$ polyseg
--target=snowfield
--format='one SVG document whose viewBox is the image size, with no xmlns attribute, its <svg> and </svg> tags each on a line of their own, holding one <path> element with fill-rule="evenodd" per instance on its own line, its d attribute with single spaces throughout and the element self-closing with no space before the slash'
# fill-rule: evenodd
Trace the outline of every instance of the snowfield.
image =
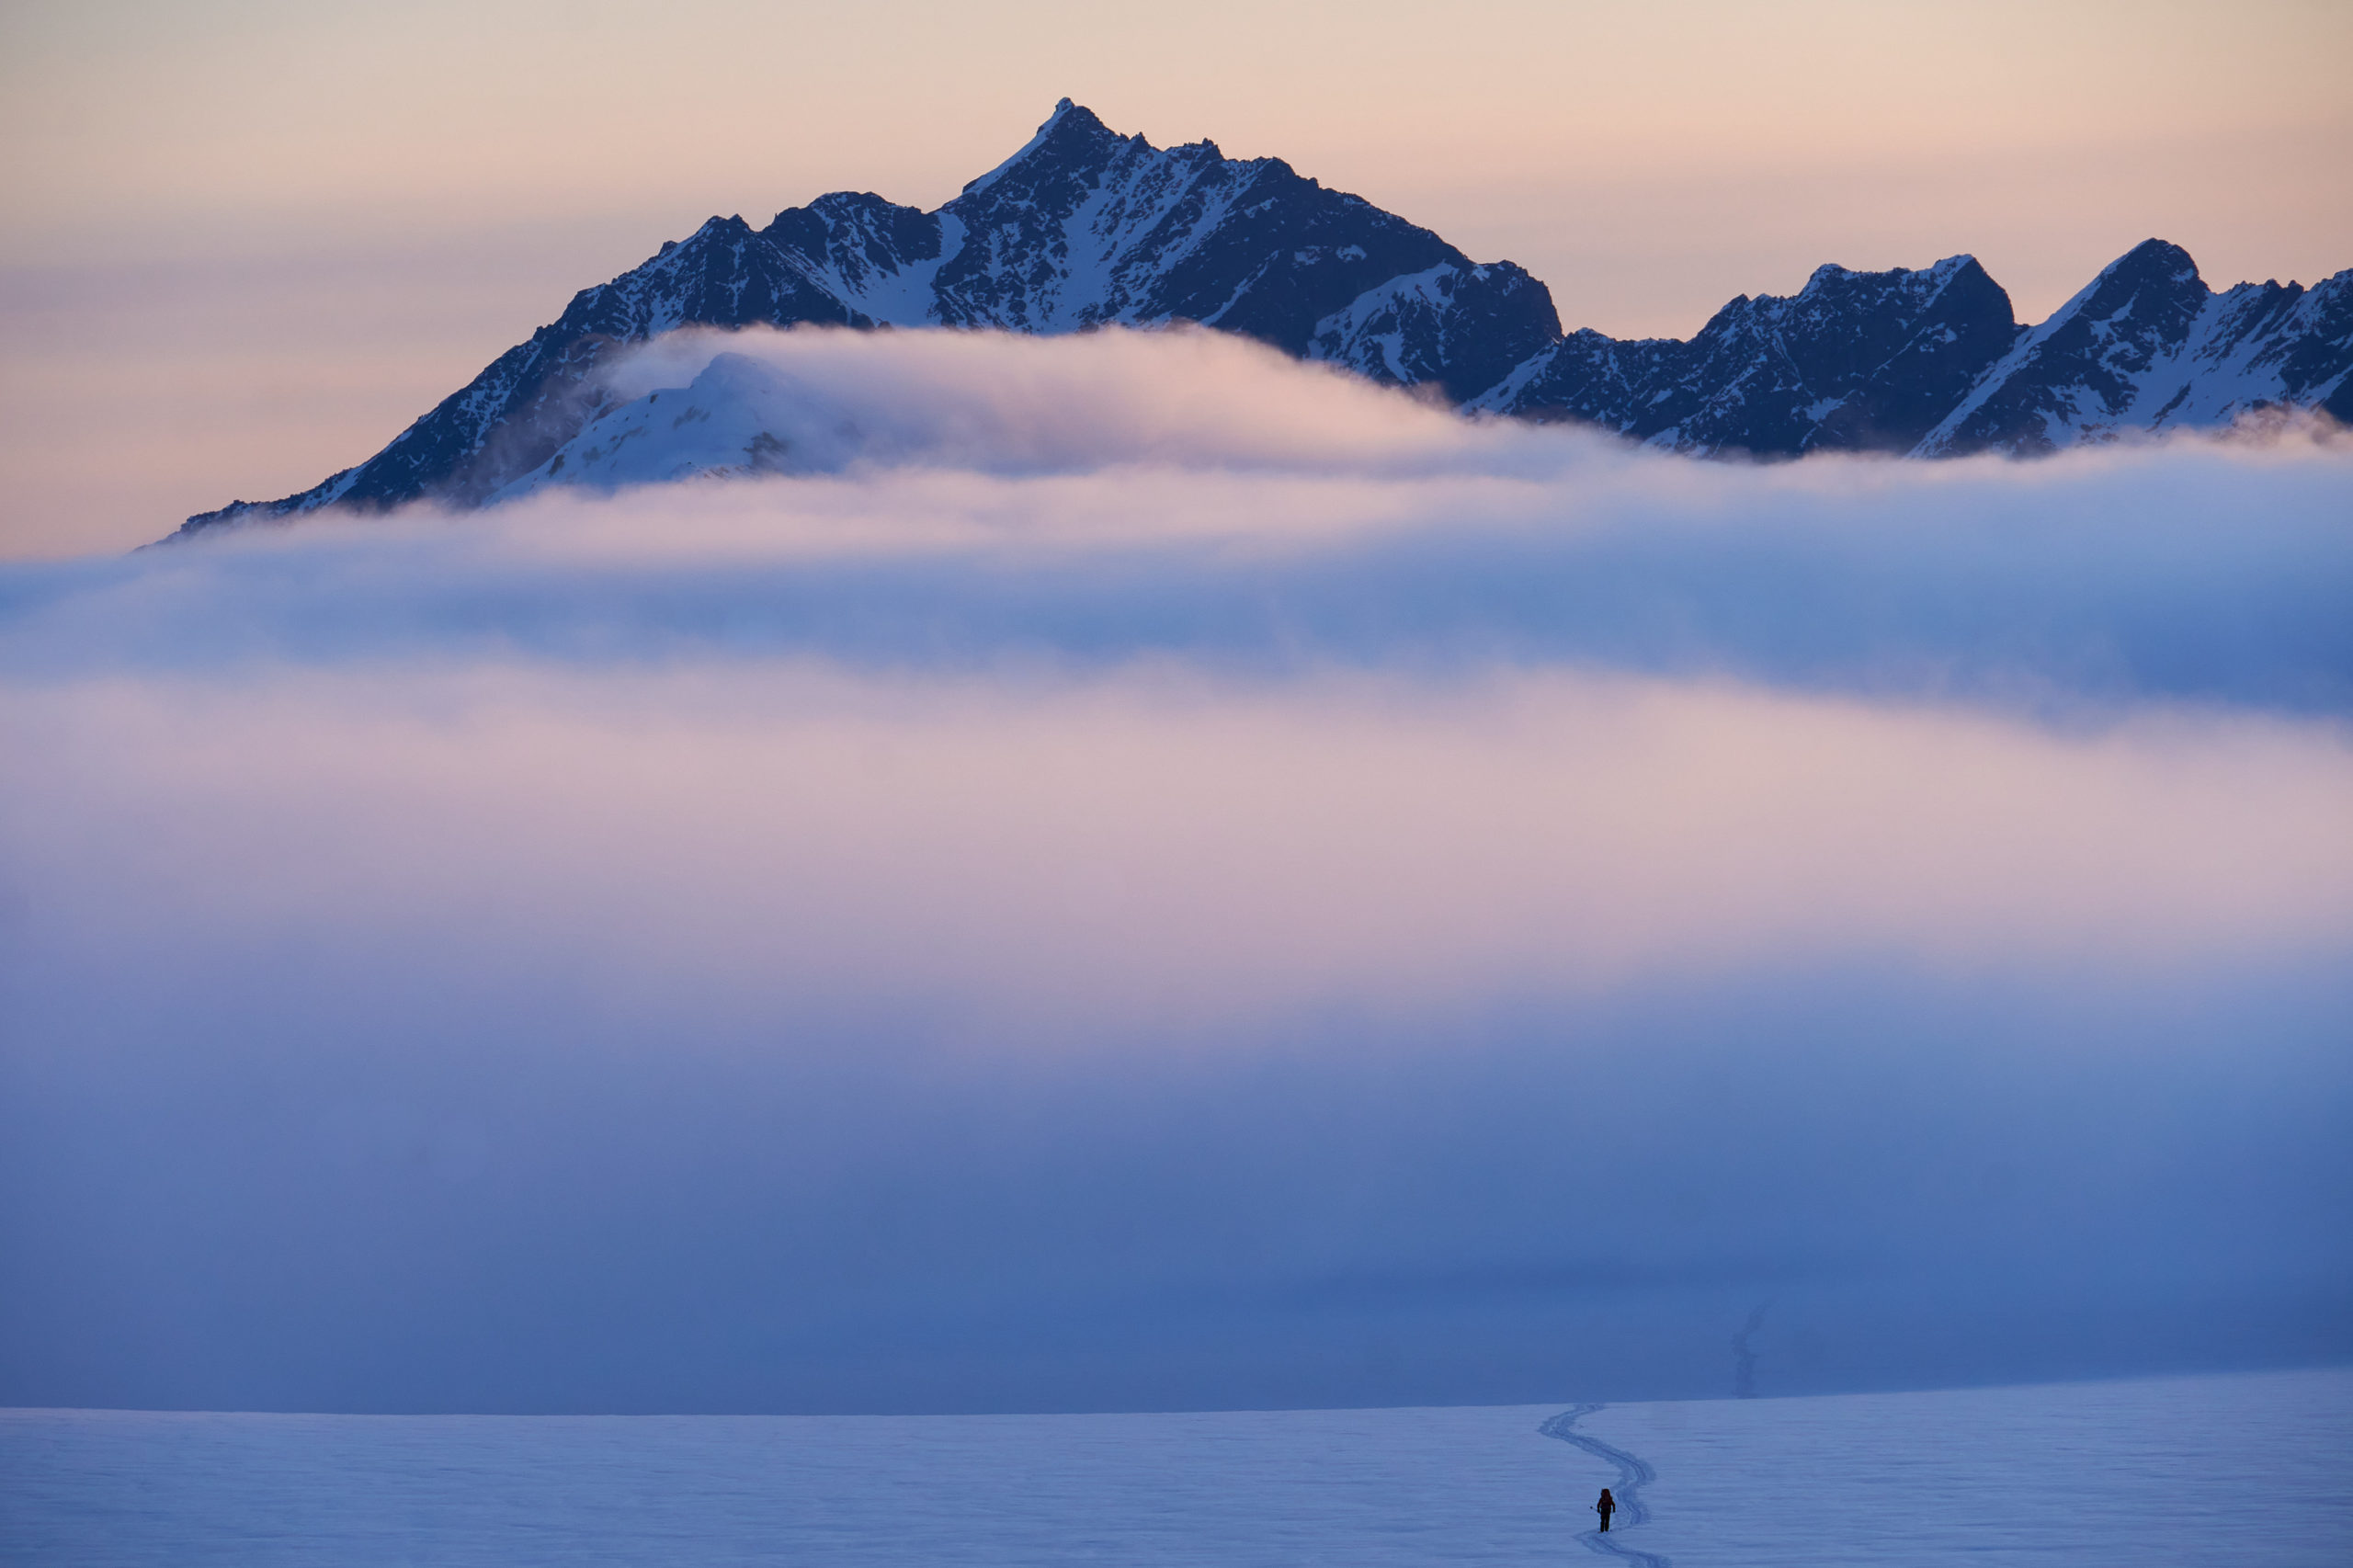
<svg viewBox="0 0 2353 1568">
<path fill-rule="evenodd" d="M 1391 1564 L 1578 1562 L 1591 1553 L 1659 1565 L 2037 1563 L 2340 1565 L 2353 1553 L 2353 1369 L 1928 1392 L 1640 1404 L 1154 1415 L 908 1417 L 395 1417 L 51 1411 L 0 1411 L 0 1559 L 39 1564 L 443 1565 L 635 1564 Z M 1591 1499 L 1607 1483 L 1626 1506 L 1609 1537 L 1592 1535 Z"/>
</svg>

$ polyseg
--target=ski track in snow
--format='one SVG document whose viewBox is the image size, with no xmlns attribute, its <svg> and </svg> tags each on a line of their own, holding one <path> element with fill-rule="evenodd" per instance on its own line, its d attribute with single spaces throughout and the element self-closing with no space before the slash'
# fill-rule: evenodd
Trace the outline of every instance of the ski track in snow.
<svg viewBox="0 0 2353 1568">
<path fill-rule="evenodd" d="M 1600 1403 L 1580 1403 L 1543 1422 L 1539 1429 L 1543 1435 L 1567 1442 L 1616 1466 L 1620 1480 L 1611 1490 L 1618 1506 L 1616 1517 L 1624 1523 L 1606 1533 L 1597 1528 L 1577 1537 L 1593 1552 L 1640 1564 L 1644 1568 L 1671 1568 L 1668 1557 L 1627 1546 L 1617 1539 L 1623 1528 L 1638 1527 L 1649 1521 L 1650 1514 L 1639 1493 L 1642 1487 L 1657 1479 L 1654 1468 L 1643 1459 L 1574 1429 L 1576 1422 L 1605 1408 Z"/>
</svg>

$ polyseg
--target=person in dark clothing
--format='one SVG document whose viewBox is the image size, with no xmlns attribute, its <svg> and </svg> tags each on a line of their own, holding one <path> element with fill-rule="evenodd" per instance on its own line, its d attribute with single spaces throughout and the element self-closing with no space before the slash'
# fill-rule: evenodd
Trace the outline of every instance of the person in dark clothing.
<svg viewBox="0 0 2353 1568">
<path fill-rule="evenodd" d="M 1609 1531 L 1611 1517 L 1617 1506 L 1609 1488 L 1603 1488 L 1594 1507 L 1600 1518 L 1599 1530 L 1604 1533 Z"/>
</svg>

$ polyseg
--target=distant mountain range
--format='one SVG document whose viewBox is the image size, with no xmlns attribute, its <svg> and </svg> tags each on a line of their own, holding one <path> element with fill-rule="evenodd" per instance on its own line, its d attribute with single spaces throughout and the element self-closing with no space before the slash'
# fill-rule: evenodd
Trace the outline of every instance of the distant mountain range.
<svg viewBox="0 0 2353 1568">
<path fill-rule="evenodd" d="M 741 217 L 717 218 L 611 282 L 579 292 L 565 311 L 367 460 L 294 496 L 192 516 L 179 533 L 329 507 L 376 509 L 421 499 L 473 506 L 549 461 L 608 401 L 592 372 L 613 349 L 686 325 L 949 325 L 1054 334 L 1106 324 L 1202 323 L 1390 383 L 1434 386 L 1459 407 L 1541 421 L 1577 420 L 1677 451 L 1785 456 L 1832 449 L 1946 456 L 1992 450 L 2028 455 L 2126 433 L 2221 425 L 2266 407 L 2318 408 L 2353 424 L 2353 268 L 2312 286 L 2247 283 L 2215 294 L 2182 248 L 2154 239 L 2134 246 L 2040 325 L 2021 326 L 2003 289 L 1967 255 L 1916 270 L 1818 269 L 1796 296 L 1733 299 L 1691 339 L 1616 339 L 1587 329 L 1563 335 L 1547 286 L 1509 261 L 1478 265 L 1433 233 L 1301 175 L 1279 159 L 1229 160 L 1209 141 L 1158 150 L 1064 98 L 1025 147 L 933 213 L 852 191 L 828 194 L 756 230 Z"/>
</svg>

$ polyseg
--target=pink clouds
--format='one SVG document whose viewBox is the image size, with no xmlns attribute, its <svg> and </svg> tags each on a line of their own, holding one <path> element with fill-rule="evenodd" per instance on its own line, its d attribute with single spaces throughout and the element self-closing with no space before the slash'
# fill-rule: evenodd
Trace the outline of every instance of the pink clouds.
<svg viewBox="0 0 2353 1568">
<path fill-rule="evenodd" d="M 1212 1031 L 1329 1003 L 1415 1009 L 1502 993 L 1585 994 L 1636 980 L 1857 959 L 1966 970 L 2115 974 L 2343 952 L 2353 938 L 2353 748 L 2333 726 L 2161 711 L 2075 735 L 1958 708 L 1872 703 L 1730 685 L 1563 673 L 1502 675 L 1446 686 L 1335 672 L 1270 687 L 1145 667 L 1101 676 L 898 677 L 764 665 L 674 675 L 541 672 L 290 679 L 257 691 L 174 682 L 18 693 L 7 705 L 20 756 L 6 858 L 53 921 L 144 948 L 183 931 L 231 950 L 265 947 L 292 929 L 365 944 L 434 926 L 509 963 L 582 962 L 597 977 L 701 995 L 916 993 L 1024 1036 L 1041 1028 L 1117 1033 L 1141 1019 Z"/>
</svg>

